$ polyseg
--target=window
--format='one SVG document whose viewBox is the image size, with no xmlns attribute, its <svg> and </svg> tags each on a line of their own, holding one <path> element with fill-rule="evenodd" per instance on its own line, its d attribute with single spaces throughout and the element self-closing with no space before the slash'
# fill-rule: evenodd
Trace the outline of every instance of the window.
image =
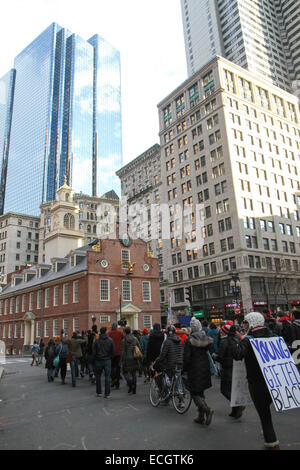
<svg viewBox="0 0 300 470">
<path fill-rule="evenodd" d="M 22 297 L 22 312 L 25 312 L 26 304 L 26 294 L 23 294 Z"/>
<path fill-rule="evenodd" d="M 100 282 L 100 301 L 109 301 L 110 299 L 110 281 L 106 279 L 101 279 Z"/>
<path fill-rule="evenodd" d="M 49 337 L 49 320 L 45 320 L 44 325 L 44 335 L 45 337 Z"/>
<path fill-rule="evenodd" d="M 77 303 L 78 301 L 78 293 L 79 281 L 74 281 L 73 284 L 73 303 Z"/>
<path fill-rule="evenodd" d="M 152 315 L 144 315 L 143 320 L 144 328 L 148 328 L 150 330 L 152 327 Z"/>
<path fill-rule="evenodd" d="M 149 301 L 151 301 L 151 285 L 149 281 L 143 281 L 142 284 L 142 288 L 143 300 L 144 302 Z"/>
<path fill-rule="evenodd" d="M 73 318 L 73 331 L 75 331 L 79 329 L 79 319 L 77 318 Z"/>
<path fill-rule="evenodd" d="M 59 287 L 57 286 L 54 287 L 53 298 L 53 306 L 58 306 L 59 294 Z"/>
<path fill-rule="evenodd" d="M 32 291 L 29 295 L 29 309 L 30 311 L 33 310 L 33 302 L 34 294 Z"/>
<path fill-rule="evenodd" d="M 41 308 L 42 292 L 40 289 L 37 293 L 37 309 L 40 309 Z"/>
<path fill-rule="evenodd" d="M 128 250 L 121 250 L 121 257 L 122 263 L 127 262 L 127 261 L 130 262 L 130 251 Z M 122 265 L 123 268 L 127 268 L 127 265 L 125 264 Z"/>
<path fill-rule="evenodd" d="M 53 334 L 54 338 L 56 336 L 58 336 L 58 320 L 53 320 Z"/>
<path fill-rule="evenodd" d="M 73 215 L 68 213 L 64 217 L 64 227 L 67 229 L 74 230 L 75 228 L 75 219 Z"/>
<path fill-rule="evenodd" d="M 45 308 L 48 308 L 50 304 L 50 288 L 46 288 L 48 289 L 45 289 Z"/>
<path fill-rule="evenodd" d="M 67 330 L 68 332 L 68 319 L 63 319 L 63 324 L 62 322 L 63 328 L 66 332 Z"/>
<path fill-rule="evenodd" d="M 131 301 L 131 281 L 127 280 L 123 280 L 122 283 L 122 289 L 123 301 Z"/>
<path fill-rule="evenodd" d="M 63 287 L 63 302 L 64 306 L 66 304 L 68 304 L 68 284 L 64 284 Z"/>
</svg>

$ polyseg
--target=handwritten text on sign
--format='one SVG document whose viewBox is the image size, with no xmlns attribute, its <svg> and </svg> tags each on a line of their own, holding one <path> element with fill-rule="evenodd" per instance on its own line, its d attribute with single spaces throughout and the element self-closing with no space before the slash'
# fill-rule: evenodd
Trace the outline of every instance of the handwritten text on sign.
<svg viewBox="0 0 300 470">
<path fill-rule="evenodd" d="M 287 346 L 282 337 L 273 337 L 271 338 L 262 338 L 250 339 L 251 344 L 259 364 L 272 398 L 276 411 L 282 411 L 294 408 L 300 407 L 300 375 Z"/>
</svg>

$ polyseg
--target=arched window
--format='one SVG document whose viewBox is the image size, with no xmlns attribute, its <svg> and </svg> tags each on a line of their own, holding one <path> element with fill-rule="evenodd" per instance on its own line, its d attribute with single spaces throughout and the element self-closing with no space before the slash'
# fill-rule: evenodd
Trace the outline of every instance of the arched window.
<svg viewBox="0 0 300 470">
<path fill-rule="evenodd" d="M 88 225 L 87 228 L 87 232 L 90 233 L 91 233 L 91 225 Z"/>
<path fill-rule="evenodd" d="M 67 229 L 74 230 L 75 228 L 75 219 L 73 215 L 68 213 L 64 217 L 64 227 Z"/>
</svg>

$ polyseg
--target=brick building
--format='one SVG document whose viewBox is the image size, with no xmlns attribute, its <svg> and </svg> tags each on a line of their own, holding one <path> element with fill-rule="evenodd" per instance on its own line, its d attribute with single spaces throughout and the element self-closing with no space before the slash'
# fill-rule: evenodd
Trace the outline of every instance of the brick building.
<svg viewBox="0 0 300 470">
<path fill-rule="evenodd" d="M 6 352 L 17 354 L 23 350 L 29 350 L 34 340 L 43 337 L 46 343 L 50 338 L 60 334 L 62 327 L 70 336 L 74 330 L 90 330 L 94 320 L 97 326 L 110 326 L 112 322 L 125 318 L 128 325 L 135 329 L 150 328 L 154 322 L 160 322 L 160 297 L 158 261 L 148 253 L 145 241 L 124 239 L 104 239 L 93 245 L 89 245 L 73 250 L 64 258 L 52 258 L 50 265 L 40 264 L 12 274 L 7 285 L 3 288 L 0 297 L 0 339 L 6 343 Z"/>
</svg>

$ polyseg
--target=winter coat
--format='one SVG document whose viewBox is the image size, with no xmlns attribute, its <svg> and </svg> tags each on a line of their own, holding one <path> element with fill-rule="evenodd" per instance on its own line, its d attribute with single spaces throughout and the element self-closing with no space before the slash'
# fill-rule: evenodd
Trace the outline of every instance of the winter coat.
<svg viewBox="0 0 300 470">
<path fill-rule="evenodd" d="M 229 346 L 229 338 L 227 335 L 220 338 L 219 349 L 217 355 L 214 355 L 214 360 L 220 363 L 223 370 L 224 369 L 231 370 L 233 367 L 233 358 L 231 350 Z M 236 339 L 237 341 L 241 338 L 240 337 L 237 333 L 236 335 Z"/>
<path fill-rule="evenodd" d="M 65 359 L 67 357 L 68 351 L 68 345 L 66 344 L 61 344 L 63 343 L 56 345 L 56 357 L 59 353 L 59 357 L 62 359 Z"/>
<path fill-rule="evenodd" d="M 132 334 L 126 334 L 122 342 L 120 360 L 124 372 L 130 372 L 139 369 L 139 360 L 135 359 L 133 355 L 135 346 L 139 346 L 137 338 Z"/>
<path fill-rule="evenodd" d="M 99 338 L 97 339 L 93 345 L 93 355 L 94 361 L 98 361 L 111 360 L 114 356 L 114 352 L 115 352 L 113 340 L 106 334 L 100 334 Z"/>
<path fill-rule="evenodd" d="M 240 360 L 244 359 L 247 373 L 247 377 L 249 384 L 262 387 L 266 387 L 265 380 L 251 345 L 248 335 L 253 338 L 268 338 L 274 336 L 267 327 L 258 327 L 250 330 L 247 336 L 242 339 L 243 340 L 238 340 L 236 334 L 235 337 L 228 336 L 228 341 L 230 350 L 232 355 L 235 360 Z"/>
<path fill-rule="evenodd" d="M 209 328 L 207 332 L 207 336 L 212 338 L 213 340 L 210 351 L 212 353 L 218 353 L 220 337 L 220 333 L 218 329 L 217 328 L 213 329 Z"/>
<path fill-rule="evenodd" d="M 180 329 L 176 329 L 176 334 L 181 340 L 181 344 L 184 345 L 185 341 L 188 337 L 189 336 L 185 333 L 186 332 Z"/>
<path fill-rule="evenodd" d="M 47 346 L 45 350 L 45 357 L 46 361 L 45 368 L 50 369 L 54 369 L 53 361 L 57 354 L 56 353 L 56 348 L 54 344 L 53 345 Z"/>
<path fill-rule="evenodd" d="M 209 359 L 207 354 L 212 343 L 213 339 L 205 335 L 200 331 L 196 331 L 191 334 L 185 342 L 184 347 L 184 359 L 183 370 L 187 371 L 189 387 L 192 393 L 198 393 L 204 391 L 212 386 L 211 377 L 210 364 Z"/>
<path fill-rule="evenodd" d="M 147 349 L 150 335 L 148 333 L 147 335 L 143 335 L 140 340 L 140 346 L 143 356 L 144 360 L 146 357 L 147 353 Z"/>
<path fill-rule="evenodd" d="M 293 348 L 292 348 L 294 340 L 295 341 L 300 340 L 300 319 L 296 319 L 291 323 L 289 331 L 290 331 L 290 343 L 289 345 L 291 349 L 291 352 L 295 351 L 298 349 L 298 345 Z"/>
<path fill-rule="evenodd" d="M 155 330 L 150 333 L 148 343 L 146 357 L 146 361 L 149 365 L 150 364 L 156 360 L 160 354 L 161 348 L 165 338 L 164 333 L 161 331 L 155 331 Z"/>
<path fill-rule="evenodd" d="M 114 329 L 113 329 L 108 332 L 108 336 L 113 340 L 115 349 L 115 356 L 120 356 L 121 351 L 122 341 L 123 340 L 125 336 L 124 332 L 120 329 L 116 329 L 118 328 Z"/>
<path fill-rule="evenodd" d="M 37 355 L 39 352 L 40 348 L 38 344 L 36 343 L 34 343 L 33 347 L 32 345 L 31 353 L 35 355 Z"/>
<path fill-rule="evenodd" d="M 159 356 L 156 360 L 156 363 L 164 370 L 170 370 L 175 371 L 176 367 L 177 368 L 181 369 L 183 364 L 183 349 L 181 341 L 181 338 L 176 335 L 169 335 L 163 345 L 161 352 Z"/>
<path fill-rule="evenodd" d="M 72 356 L 72 358 L 81 358 L 82 356 L 82 350 L 81 345 L 85 343 L 87 341 L 84 339 L 72 338 L 70 339 L 62 338 L 62 340 L 61 340 L 63 344 L 67 344 L 69 347 L 69 352 Z"/>
</svg>

